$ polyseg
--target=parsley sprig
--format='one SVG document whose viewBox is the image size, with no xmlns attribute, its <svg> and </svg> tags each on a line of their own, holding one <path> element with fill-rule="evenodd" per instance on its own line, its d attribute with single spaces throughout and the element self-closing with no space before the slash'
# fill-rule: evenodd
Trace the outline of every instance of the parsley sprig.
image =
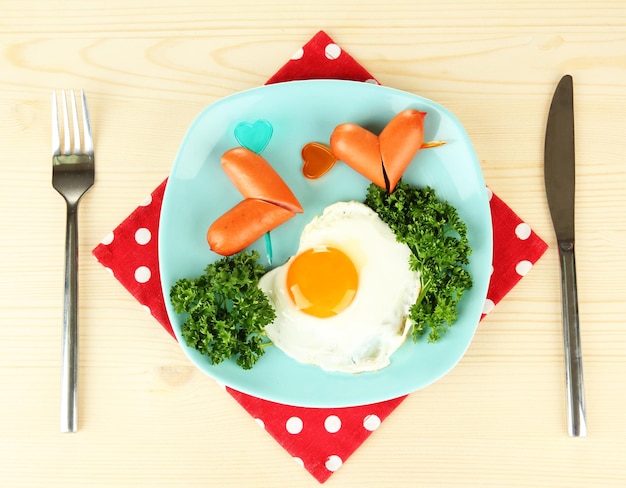
<svg viewBox="0 0 626 488">
<path fill-rule="evenodd" d="M 469 262 L 471 251 L 467 237 L 467 228 L 452 205 L 438 199 L 433 189 L 429 187 L 421 189 L 412 187 L 406 183 L 400 182 L 392 194 L 371 183 L 364 203 L 377 212 L 381 219 L 389 225 L 396 235 L 398 241 L 407 244 L 412 252 L 410 259 L 410 268 L 420 273 L 421 290 L 416 302 L 411 308 L 409 314 L 414 324 L 412 334 L 415 341 L 427 333 L 429 342 L 436 342 L 456 320 L 458 315 L 457 306 L 463 295 L 472 285 L 472 279 L 465 267 Z"/>
<path fill-rule="evenodd" d="M 257 286 L 259 279 L 265 272 L 265 268 L 257 262 L 259 255 L 256 251 L 239 253 L 229 257 L 222 258 L 206 267 L 204 274 L 195 279 L 182 278 L 170 289 L 170 298 L 176 313 L 186 313 L 188 316 L 181 329 L 182 336 L 187 344 L 210 358 L 212 364 L 217 364 L 232 357 L 236 358 L 236 363 L 244 369 L 250 369 L 264 353 L 264 348 L 272 343 L 267 341 L 264 327 L 275 319 L 275 312 L 264 292 Z"/>
</svg>

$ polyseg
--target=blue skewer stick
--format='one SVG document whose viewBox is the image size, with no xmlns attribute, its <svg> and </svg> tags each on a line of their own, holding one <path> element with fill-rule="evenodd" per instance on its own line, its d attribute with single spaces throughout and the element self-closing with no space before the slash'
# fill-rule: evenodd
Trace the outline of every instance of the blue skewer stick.
<svg viewBox="0 0 626 488">
<path fill-rule="evenodd" d="M 266 252 L 268 263 L 271 267 L 273 258 L 272 244 L 270 232 L 265 233 L 265 242 Z"/>
</svg>

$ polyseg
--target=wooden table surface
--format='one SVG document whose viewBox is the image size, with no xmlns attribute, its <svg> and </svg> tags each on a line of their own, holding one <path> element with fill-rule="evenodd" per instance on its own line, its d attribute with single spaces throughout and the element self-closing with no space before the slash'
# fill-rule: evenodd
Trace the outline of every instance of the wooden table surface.
<svg viewBox="0 0 626 488">
<path fill-rule="evenodd" d="M 325 485 L 331 487 L 614 487 L 626 485 L 626 285 L 626 211 L 626 4 L 619 1 L 457 1 L 229 0 L 4 1 L 0 2 L 0 310 L 0 487 L 285 487 L 318 485 L 230 396 L 192 367 L 176 344 L 89 252 L 166 177 L 185 130 L 201 109 L 221 97 L 261 84 L 318 30 L 323 29 L 386 85 L 428 97 L 452 109 L 465 126 L 475 146 L 488 185 L 550 244 L 550 250 L 483 322 L 463 361 L 444 379 L 410 396 Z M 59 433 L 60 374 L 65 204 L 51 186 L 50 137 L 50 93 L 55 88 L 84 88 L 88 93 L 97 146 L 97 180 L 80 207 L 80 430 L 74 434 Z M 566 73 L 573 75 L 575 88 L 577 171 L 577 264 L 589 431 L 588 438 L 569 438 L 566 431 L 564 377 L 557 253 L 543 186 L 543 143 L 548 105 L 557 82 Z"/>
</svg>

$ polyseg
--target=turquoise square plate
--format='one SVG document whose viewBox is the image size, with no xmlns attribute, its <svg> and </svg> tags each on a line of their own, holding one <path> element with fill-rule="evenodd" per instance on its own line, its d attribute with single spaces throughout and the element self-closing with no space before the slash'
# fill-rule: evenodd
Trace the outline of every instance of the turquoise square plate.
<svg viewBox="0 0 626 488">
<path fill-rule="evenodd" d="M 465 130 L 452 113 L 437 103 L 413 94 L 368 83 L 331 80 L 284 82 L 243 91 L 215 102 L 200 113 L 190 126 L 180 146 L 165 190 L 159 230 L 159 265 L 168 315 L 182 348 L 194 365 L 217 381 L 244 393 L 284 404 L 313 407 L 344 407 L 378 402 L 402 396 L 427 386 L 446 374 L 460 361 L 472 340 L 481 316 L 491 274 L 492 254 L 492 227 L 487 192 L 478 160 Z M 299 199 L 305 211 L 272 232 L 273 264 L 282 264 L 295 252 L 302 228 L 326 206 L 337 201 L 364 200 L 369 181 L 340 162 L 319 180 L 303 178 L 301 150 L 309 142 L 328 143 L 331 132 L 340 123 L 353 122 L 378 133 L 396 113 L 411 108 L 427 112 L 425 123 L 425 140 L 444 140 L 445 146 L 419 151 L 402 178 L 413 185 L 433 187 L 439 196 L 456 207 L 468 227 L 468 238 L 473 251 L 468 268 L 475 283 L 459 303 L 459 319 L 442 339 L 434 344 L 409 340 L 392 356 L 392 364 L 380 371 L 360 374 L 328 373 L 317 367 L 296 362 L 276 347 L 270 347 L 252 370 L 242 370 L 231 360 L 213 366 L 207 358 L 185 344 L 180 333 L 184 317 L 175 313 L 169 301 L 170 288 L 179 278 L 200 276 L 207 264 L 221 258 L 209 249 L 205 234 L 213 221 L 241 200 L 241 196 L 220 167 L 221 156 L 228 149 L 239 146 L 242 137 L 247 137 L 241 127 L 269 126 L 271 138 L 261 133 L 252 144 L 263 149 L 262 156 L 275 168 Z M 250 246 L 266 256 L 264 238 Z"/>
</svg>

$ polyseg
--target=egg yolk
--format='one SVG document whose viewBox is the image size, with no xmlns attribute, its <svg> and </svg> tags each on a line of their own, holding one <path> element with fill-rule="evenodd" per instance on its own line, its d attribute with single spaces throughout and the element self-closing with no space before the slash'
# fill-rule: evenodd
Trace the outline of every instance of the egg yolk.
<svg viewBox="0 0 626 488">
<path fill-rule="evenodd" d="M 296 256 L 291 263 L 287 272 L 287 290 L 296 307 L 301 311 L 310 315 L 321 318 L 326 318 L 337 314 L 343 310 L 353 301 L 358 285 L 358 273 L 351 259 L 339 249 L 331 247 L 317 247 L 305 251 Z"/>
</svg>

